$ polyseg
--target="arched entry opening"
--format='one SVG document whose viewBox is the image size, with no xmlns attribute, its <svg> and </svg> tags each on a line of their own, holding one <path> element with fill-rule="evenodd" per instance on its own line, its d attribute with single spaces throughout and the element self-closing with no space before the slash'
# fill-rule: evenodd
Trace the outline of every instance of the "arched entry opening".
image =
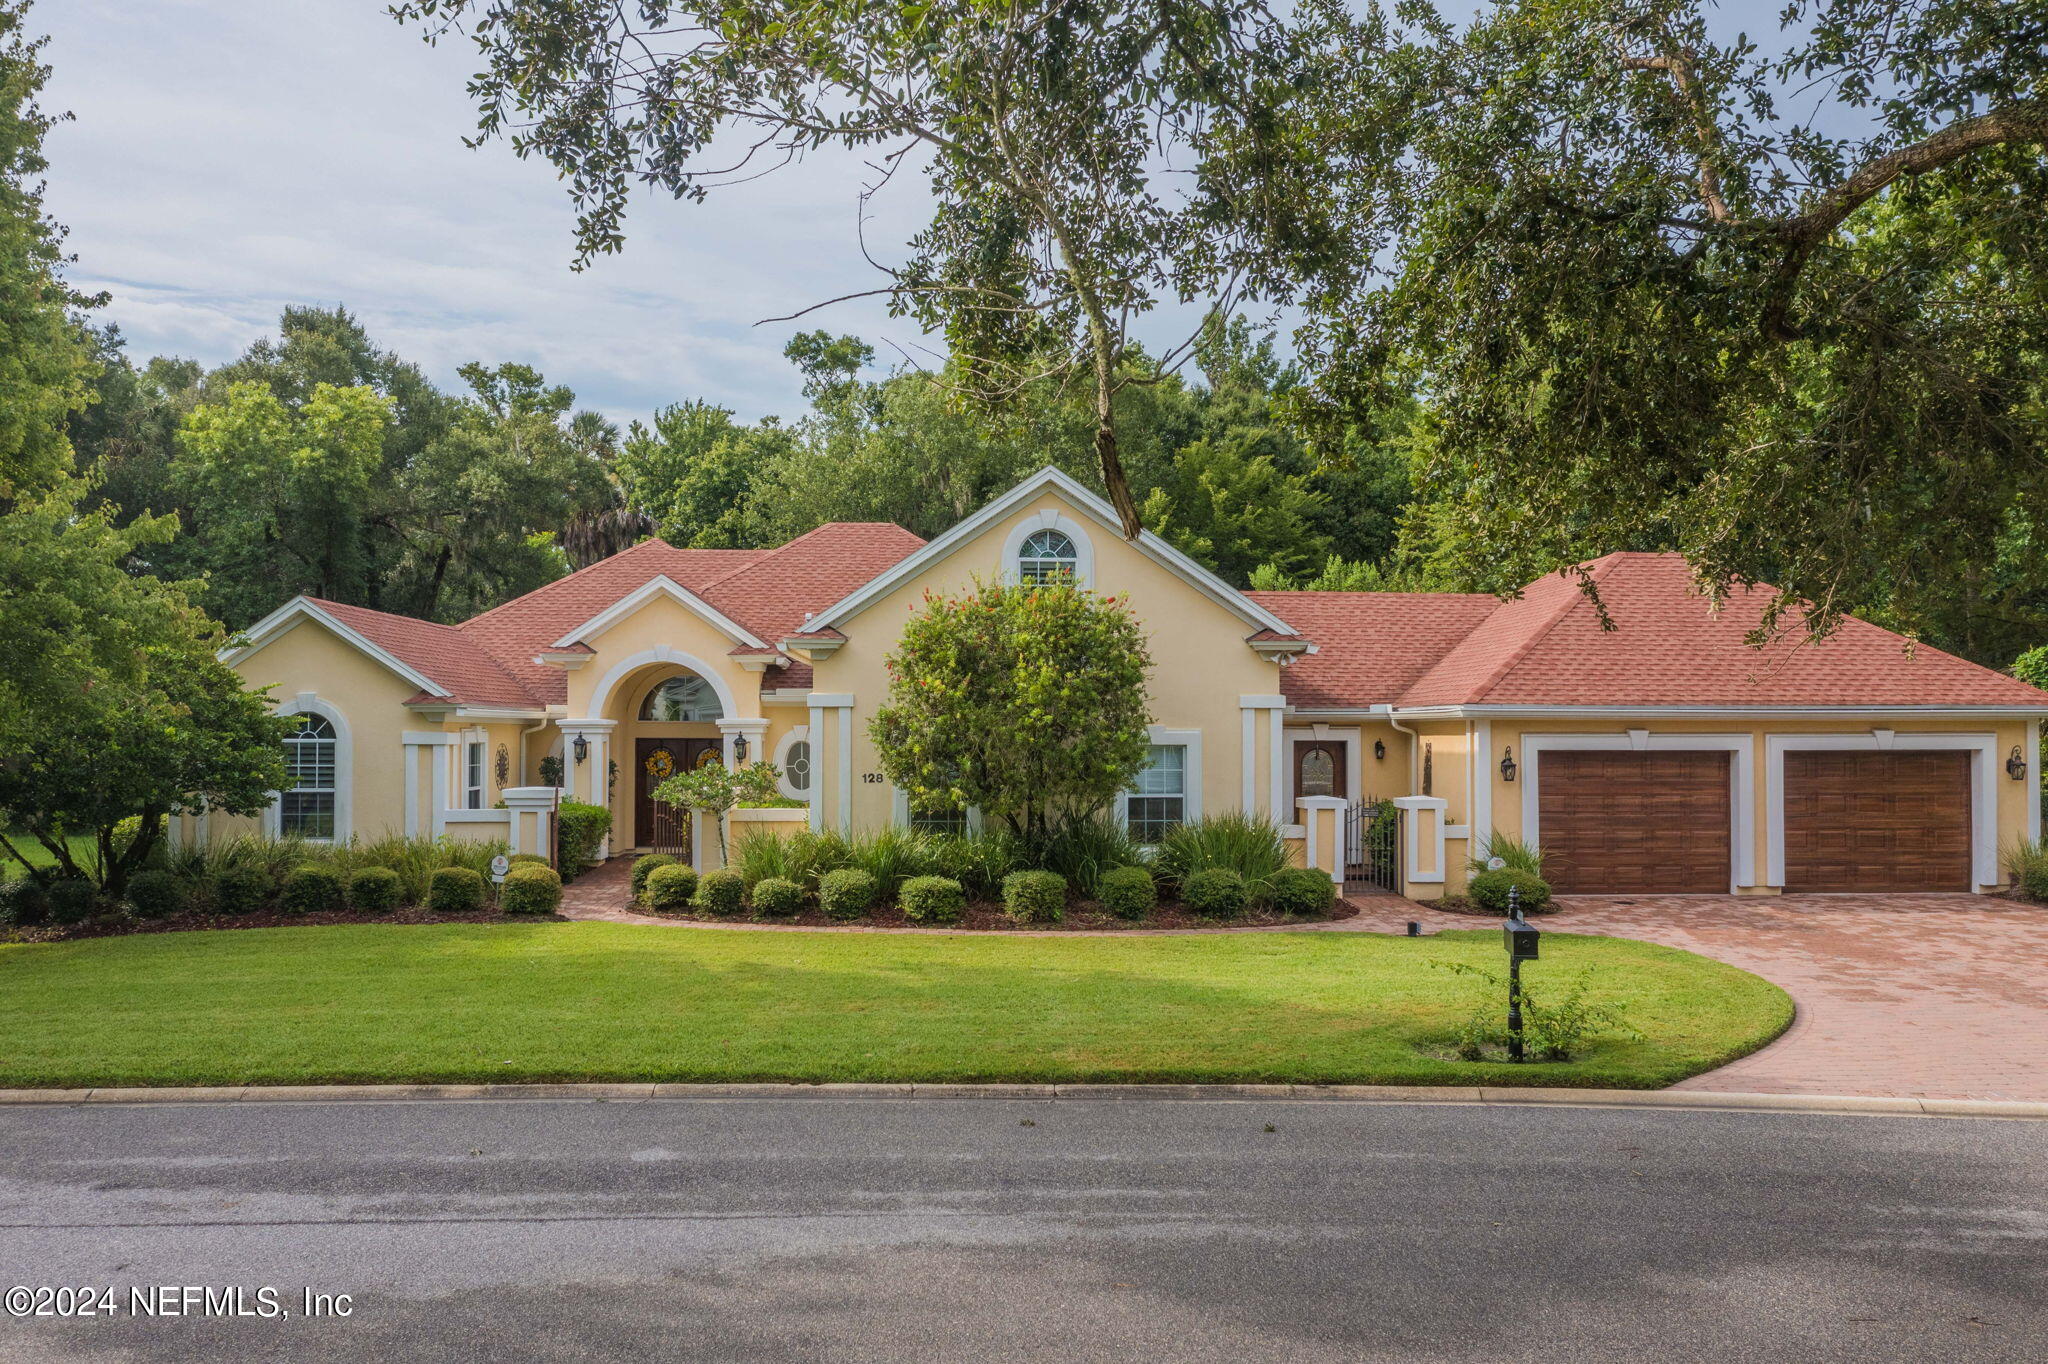
<svg viewBox="0 0 2048 1364">
<path fill-rule="evenodd" d="M 641 850 L 664 852 L 688 861 L 692 856 L 692 820 L 686 813 L 653 798 L 653 792 L 674 773 L 722 760 L 723 734 L 718 722 L 729 717 L 723 690 L 703 674 L 665 661 L 642 668 L 613 687 L 609 717 L 616 722 L 615 741 L 619 770 L 613 794 L 614 827 L 622 836 L 619 841 Z"/>
</svg>

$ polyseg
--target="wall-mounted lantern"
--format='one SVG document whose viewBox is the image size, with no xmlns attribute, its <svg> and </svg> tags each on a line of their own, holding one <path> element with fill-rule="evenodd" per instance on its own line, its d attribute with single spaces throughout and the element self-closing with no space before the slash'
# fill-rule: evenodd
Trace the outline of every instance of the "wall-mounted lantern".
<svg viewBox="0 0 2048 1364">
<path fill-rule="evenodd" d="M 2004 765 L 2010 778 L 2015 781 L 2024 780 L 2027 770 L 2027 763 L 2020 746 L 2015 745 Z"/>
<path fill-rule="evenodd" d="M 1499 765 L 1502 781 L 1510 783 L 1515 782 L 1517 771 L 1517 765 L 1513 757 L 1511 745 L 1504 750 L 1504 755 Z"/>
<path fill-rule="evenodd" d="M 1386 746 L 1383 740 L 1375 740 L 1373 747 L 1373 753 L 1376 760 L 1384 760 L 1386 756 Z"/>
<path fill-rule="evenodd" d="M 579 733 L 573 741 L 572 750 L 575 763 L 580 765 L 586 762 L 589 754 L 589 745 L 586 737 Z"/>
<path fill-rule="evenodd" d="M 734 737 L 733 751 L 735 766 L 743 766 L 746 761 L 749 749 L 748 741 L 743 733 Z"/>
</svg>

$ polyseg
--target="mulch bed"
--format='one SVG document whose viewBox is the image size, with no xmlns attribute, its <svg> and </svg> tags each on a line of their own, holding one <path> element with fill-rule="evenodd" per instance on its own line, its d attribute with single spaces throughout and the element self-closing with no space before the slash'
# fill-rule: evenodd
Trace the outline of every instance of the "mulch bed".
<svg viewBox="0 0 2048 1364">
<path fill-rule="evenodd" d="M 922 924 L 908 920 L 898 905 L 877 909 L 857 920 L 833 920 L 812 904 L 795 916 L 769 918 L 749 913 L 727 918 L 695 912 L 664 911 L 626 901 L 620 906 L 656 917 L 711 924 L 740 923 L 767 923 L 817 929 L 846 928 L 942 928 L 987 931 L 1022 931 L 1045 930 L 1113 932 L 1152 929 L 1204 929 L 1286 925 L 1325 921 L 1352 913 L 1341 900 L 1332 912 L 1313 915 L 1286 915 L 1257 911 L 1236 919 L 1225 920 L 1196 916 L 1178 904 L 1162 905 L 1145 918 L 1133 921 L 1114 917 L 1094 903 L 1069 904 L 1063 922 L 1021 925 L 1010 920 L 995 902 L 969 902 L 961 922 L 946 925 Z"/>
<path fill-rule="evenodd" d="M 410 906 L 379 914 L 343 911 L 289 915 L 273 909 L 238 917 L 193 912 L 157 919 L 142 919 L 124 915 L 105 916 L 76 925 L 0 928 L 0 942 L 48 942 L 140 934 L 329 925 L 462 923 L 485 924 L 565 922 L 561 915 L 506 914 L 495 909 L 471 914 L 437 914 L 421 906 Z"/>
</svg>

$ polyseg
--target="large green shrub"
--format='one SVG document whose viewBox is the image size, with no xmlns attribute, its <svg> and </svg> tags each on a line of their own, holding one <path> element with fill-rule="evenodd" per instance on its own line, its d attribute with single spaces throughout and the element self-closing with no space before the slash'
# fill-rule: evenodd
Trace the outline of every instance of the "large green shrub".
<svg viewBox="0 0 2048 1364">
<path fill-rule="evenodd" d="M 51 923 L 60 926 L 69 926 L 81 923 L 91 918 L 100 910 L 100 899 L 98 890 L 90 881 L 83 878 L 64 877 L 53 881 L 48 887 L 48 915 Z"/>
<path fill-rule="evenodd" d="M 562 882 L 558 873 L 545 865 L 521 864 L 510 869 L 499 887 L 500 908 L 507 914 L 553 914 L 558 907 L 562 896 Z"/>
<path fill-rule="evenodd" d="M 746 829 L 735 838 L 732 845 L 730 866 L 739 872 L 749 887 L 754 887 L 764 879 L 781 879 L 802 885 L 804 877 L 793 856 L 789 840 L 778 834 L 760 829 Z"/>
<path fill-rule="evenodd" d="M 698 875 L 691 867 L 672 861 L 651 870 L 646 882 L 646 902 L 654 909 L 667 912 L 682 912 L 689 908 L 698 888 Z"/>
<path fill-rule="evenodd" d="M 1552 892 L 1550 886 L 1540 877 L 1524 871 L 1504 868 L 1472 875 L 1467 884 L 1467 895 L 1474 904 L 1489 911 L 1505 914 L 1509 910 L 1510 889 L 1519 890 L 1519 907 L 1524 914 L 1544 913 L 1551 907 Z"/>
<path fill-rule="evenodd" d="M 571 880 L 596 859 L 598 851 L 611 828 L 612 816 L 608 808 L 573 800 L 562 800 L 557 809 L 558 866 L 564 880 Z"/>
<path fill-rule="evenodd" d="M 259 863 L 225 865 L 211 878 L 209 899 L 213 914 L 238 917 L 257 912 L 267 906 L 273 894 L 274 882 L 267 868 Z"/>
<path fill-rule="evenodd" d="M 746 888 L 743 877 L 736 871 L 729 869 L 720 869 L 705 873 L 700 879 L 693 904 L 706 912 L 719 917 L 731 917 L 739 915 L 744 908 Z"/>
<path fill-rule="evenodd" d="M 1143 918 L 1156 907 L 1158 900 L 1156 883 L 1150 871 L 1143 866 L 1128 866 L 1112 870 L 1102 876 L 1098 890 L 1098 898 L 1108 912 L 1119 919 L 1134 920 Z"/>
<path fill-rule="evenodd" d="M 1165 834 L 1159 845 L 1153 869 L 1163 878 L 1183 885 L 1197 873 L 1210 869 L 1233 872 L 1245 883 L 1250 901 L 1263 903 L 1270 898 L 1273 877 L 1289 865 L 1285 846 L 1278 827 L 1262 816 L 1231 813 L 1183 823 Z"/>
<path fill-rule="evenodd" d="M 1336 902 L 1336 887 L 1328 873 L 1311 868 L 1289 867 L 1276 874 L 1272 881 L 1271 903 L 1280 913 L 1292 915 L 1319 915 L 1328 913 Z"/>
<path fill-rule="evenodd" d="M 49 910 L 47 888 L 41 880 L 33 876 L 23 876 L 0 882 L 0 922 L 25 927 L 39 926 L 47 920 Z"/>
<path fill-rule="evenodd" d="M 824 875 L 820 882 L 820 903 L 824 914 L 836 920 L 850 920 L 864 916 L 875 901 L 878 891 L 873 875 L 855 868 L 841 868 Z"/>
<path fill-rule="evenodd" d="M 1018 924 L 1060 922 L 1064 916 L 1066 879 L 1054 871 L 1020 871 L 1005 878 L 1002 888 L 1002 903 L 1006 917 Z"/>
<path fill-rule="evenodd" d="M 401 903 L 404 887 L 398 872 L 386 866 L 367 866 L 358 869 L 351 875 L 347 884 L 346 897 L 349 907 L 361 913 L 385 913 L 395 908 Z"/>
<path fill-rule="evenodd" d="M 1245 879 L 1237 871 L 1221 868 L 1212 868 L 1193 872 L 1181 882 L 1181 900 L 1191 912 L 1203 918 L 1231 919 L 1243 916 L 1252 901 Z"/>
<path fill-rule="evenodd" d="M 438 869 L 430 876 L 426 904 L 430 911 L 437 914 L 475 913 L 483 909 L 487 899 L 487 884 L 482 874 L 471 868 L 451 866 Z"/>
<path fill-rule="evenodd" d="M 167 870 L 151 868 L 138 872 L 130 879 L 126 889 L 126 900 L 137 917 L 147 919 L 165 918 L 183 912 L 188 904 L 188 892 L 182 880 Z"/>
<path fill-rule="evenodd" d="M 780 877 L 766 877 L 754 884 L 751 893 L 754 907 L 757 913 L 770 917 L 788 917 L 796 915 L 803 909 L 804 889 L 794 881 Z"/>
<path fill-rule="evenodd" d="M 281 912 L 294 915 L 329 912 L 341 907 L 344 885 L 341 875 L 333 866 L 308 861 L 293 869 L 285 878 L 279 894 L 279 908 Z"/>
<path fill-rule="evenodd" d="M 950 878 L 935 876 L 920 876 L 907 879 L 899 890 L 899 902 L 907 920 L 921 924 L 955 924 L 963 917 L 966 899 L 964 889 L 959 882 Z"/>
<path fill-rule="evenodd" d="M 677 865 L 678 859 L 669 854 L 655 853 L 639 857 L 633 863 L 630 874 L 630 886 L 632 897 L 636 902 L 647 899 L 648 881 L 654 872 L 663 867 Z"/>
</svg>

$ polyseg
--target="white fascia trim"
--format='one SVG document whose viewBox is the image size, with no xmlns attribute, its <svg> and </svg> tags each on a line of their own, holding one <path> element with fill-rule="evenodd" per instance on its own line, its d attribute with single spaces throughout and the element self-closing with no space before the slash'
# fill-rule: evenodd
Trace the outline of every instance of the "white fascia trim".
<svg viewBox="0 0 2048 1364">
<path fill-rule="evenodd" d="M 1906 717 L 1917 719 L 2039 719 L 2048 713 L 2048 707 L 2032 709 L 1997 706 L 1822 706 L 1786 707 L 1692 706 L 1455 705 L 1387 708 L 1402 719 L 1525 718 L 1640 718 L 1648 720 L 1688 718 L 1719 718 L 1743 720 Z"/>
<path fill-rule="evenodd" d="M 811 627 L 841 626 L 907 579 L 924 570 L 1033 497 L 1050 489 L 1059 492 L 1071 505 L 1120 537 L 1122 524 L 1111 506 L 1064 472 L 1048 465 L 815 617 Z M 1149 531 L 1144 530 L 1134 543 L 1139 550 L 1257 629 L 1292 635 L 1299 632 Z"/>
<path fill-rule="evenodd" d="M 794 705 L 801 706 L 808 705 L 809 692 L 801 689 L 783 688 L 764 690 L 758 695 L 762 705 Z"/>
<path fill-rule="evenodd" d="M 1755 818 L 1754 736 L 1747 734 L 1684 734 L 1636 730 L 1605 734 L 1523 734 L 1519 764 L 1522 789 L 1522 839 L 1540 848 L 1540 778 L 1542 753 L 1553 751 L 1724 751 L 1730 753 L 1731 817 L 1730 890 L 1755 885 Z M 1496 768 L 1489 770 L 1488 781 L 1499 779 Z"/>
<path fill-rule="evenodd" d="M 555 641 L 551 647 L 563 650 L 576 643 L 589 643 L 609 628 L 657 596 L 667 596 L 737 642 L 763 649 L 772 648 L 766 642 L 666 575 L 657 575 L 641 587 Z"/>
<path fill-rule="evenodd" d="M 1998 741 L 1996 734 L 1892 732 L 1887 740 L 1875 734 L 1766 735 L 1766 814 L 1770 845 L 1767 874 L 1769 885 L 1782 887 L 1785 879 L 1785 754 L 1792 750 L 1870 751 L 1962 751 L 1971 754 L 1972 879 L 1977 888 L 1998 885 L 1997 847 Z"/>
<path fill-rule="evenodd" d="M 469 706 L 457 705 L 451 709 L 443 703 L 427 702 L 408 703 L 408 708 L 416 710 L 433 709 L 450 713 L 456 718 L 486 721 L 511 721 L 516 720 L 537 721 L 547 719 L 547 711 L 532 709 Z"/>
<path fill-rule="evenodd" d="M 440 698 L 454 695 L 426 675 L 402 661 L 324 611 L 304 596 L 297 596 L 252 626 L 239 637 L 246 642 L 228 646 L 217 653 L 218 660 L 230 666 L 238 664 L 281 636 L 287 627 L 301 618 L 312 619 L 423 691 Z"/>
</svg>

